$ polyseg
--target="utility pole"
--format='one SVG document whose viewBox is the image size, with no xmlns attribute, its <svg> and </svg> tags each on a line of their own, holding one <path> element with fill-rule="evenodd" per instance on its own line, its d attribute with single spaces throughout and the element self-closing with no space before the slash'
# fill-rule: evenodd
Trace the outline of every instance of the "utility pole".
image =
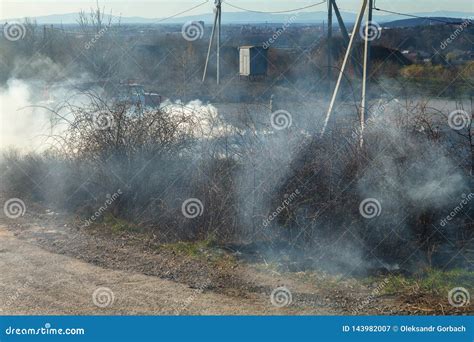
<svg viewBox="0 0 474 342">
<path fill-rule="evenodd" d="M 361 149 L 363 147 L 364 139 L 365 120 L 366 112 L 366 108 L 367 84 L 368 62 L 370 44 L 369 43 L 369 35 L 370 23 L 369 14 L 370 10 L 368 6 L 367 11 L 366 22 L 364 30 L 364 46 L 363 65 L 362 88 L 362 93 L 360 111 L 360 127 L 359 144 Z M 369 4 L 370 7 L 370 1 Z"/>
<path fill-rule="evenodd" d="M 373 16 L 374 0 L 369 0 L 368 9 L 368 21 L 371 25 L 373 18 L 372 20 Z M 369 81 L 370 79 L 370 67 L 371 53 L 370 49 L 371 45 L 371 41 L 369 41 L 368 44 L 368 57 L 367 66 L 369 77 Z"/>
<path fill-rule="evenodd" d="M 338 93 L 343 76 L 350 56 L 353 48 L 354 42 L 359 33 L 360 26 L 365 12 L 367 7 L 368 0 L 362 0 L 362 3 L 360 11 L 358 14 L 348 45 L 339 74 L 336 84 L 325 119 L 323 127 L 319 137 L 323 136 L 327 127 Z M 365 56 L 364 60 L 367 58 Z"/>
<path fill-rule="evenodd" d="M 202 81 L 205 82 L 210 56 L 213 41 L 217 31 L 217 84 L 220 85 L 220 56 L 221 34 L 221 6 L 222 0 L 215 0 L 216 7 L 215 12 L 214 22 L 210 39 L 208 49 Z"/>
<path fill-rule="evenodd" d="M 331 70 L 332 64 L 332 46 L 331 42 L 332 38 L 332 11 L 333 5 L 332 7 L 333 0 L 329 0 L 328 2 L 327 0 L 328 8 L 328 22 L 327 43 L 327 75 L 328 81 L 329 91 L 331 91 L 331 87 L 332 69 Z"/>
<path fill-rule="evenodd" d="M 217 44 L 217 85 L 221 84 L 220 83 L 220 56 L 221 36 L 221 0 L 215 0 L 217 1 L 216 5 L 218 16 L 218 25 Z"/>
<path fill-rule="evenodd" d="M 369 39 L 369 31 L 370 27 L 376 27 L 372 23 L 373 0 L 369 0 L 369 3 L 367 9 L 367 16 L 364 35 L 365 36 L 364 49 L 363 73 L 362 82 L 362 95 L 360 113 L 360 139 L 359 144 L 362 149 L 364 142 L 364 135 L 365 123 L 367 119 L 367 108 L 368 88 L 370 81 L 370 55 L 371 39 Z"/>
<path fill-rule="evenodd" d="M 348 44 L 350 39 L 350 38 L 349 34 L 345 25 L 338 7 L 335 0 L 329 0 L 332 2 L 333 8 L 337 18 L 338 24 L 341 30 L 341 33 L 346 44 Z M 352 54 L 351 57 L 354 68 L 358 73 L 360 75 L 362 75 L 362 68 L 354 54 Z"/>
</svg>

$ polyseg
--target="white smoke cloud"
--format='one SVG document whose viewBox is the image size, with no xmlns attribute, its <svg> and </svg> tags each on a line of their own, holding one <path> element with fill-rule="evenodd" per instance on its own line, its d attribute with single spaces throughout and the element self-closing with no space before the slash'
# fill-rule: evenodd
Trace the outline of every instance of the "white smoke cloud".
<svg viewBox="0 0 474 342">
<path fill-rule="evenodd" d="M 6 87 L 0 89 L 0 150 L 12 146 L 21 150 L 28 150 L 40 148 L 43 138 L 40 136 L 48 133 L 48 128 L 49 116 L 46 109 L 31 106 L 35 103 L 32 100 L 32 88 L 28 83 L 16 79 L 12 79 L 7 82 Z"/>
<path fill-rule="evenodd" d="M 174 102 L 167 100 L 160 107 L 161 110 L 173 116 L 180 117 L 186 116 L 192 118 L 192 120 L 195 124 L 191 125 L 187 122 L 182 124 L 184 130 L 191 133 L 194 137 L 199 138 L 207 137 L 212 138 L 223 136 L 226 132 L 225 127 L 219 117 L 218 109 L 211 104 L 205 104 L 200 100 L 194 100 L 184 104 L 179 100 Z"/>
<path fill-rule="evenodd" d="M 51 135 L 58 135 L 66 128 L 65 121 L 55 114 L 59 114 L 64 118 L 68 118 L 70 114 L 67 106 L 64 106 L 66 100 L 69 105 L 81 105 L 90 101 L 87 96 L 74 90 L 74 85 L 84 82 L 84 77 L 76 79 L 70 79 L 60 82 L 48 83 L 44 81 L 28 81 L 20 79 L 12 78 L 0 89 L 0 150 L 12 147 L 23 152 L 42 151 L 51 146 Z"/>
</svg>

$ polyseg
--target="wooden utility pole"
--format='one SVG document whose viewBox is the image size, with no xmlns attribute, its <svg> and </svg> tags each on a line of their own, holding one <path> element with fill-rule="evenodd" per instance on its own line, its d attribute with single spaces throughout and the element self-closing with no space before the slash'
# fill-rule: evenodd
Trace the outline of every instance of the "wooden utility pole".
<svg viewBox="0 0 474 342">
<path fill-rule="evenodd" d="M 320 136 L 321 137 L 323 136 L 326 130 L 338 93 L 343 76 L 350 56 L 353 48 L 354 42 L 359 33 L 360 26 L 366 9 L 368 0 L 362 0 L 362 4 L 355 23 L 349 42 L 343 61 L 332 97 L 328 109 Z"/>
<path fill-rule="evenodd" d="M 346 44 L 348 44 L 350 39 L 350 37 L 338 7 L 335 0 L 330 0 L 332 3 L 333 8 L 341 31 L 341 33 Z M 360 75 L 362 75 L 362 68 L 355 55 L 353 54 L 352 53 L 351 57 L 354 68 L 358 73 Z"/>
<path fill-rule="evenodd" d="M 366 24 L 364 30 L 364 46 L 363 65 L 362 88 L 362 93 L 360 109 L 360 128 L 359 143 L 362 149 L 364 141 L 363 135 L 364 136 L 365 123 L 366 105 L 367 80 L 368 57 L 369 43 L 369 34 L 370 24 L 368 12 L 369 12 L 367 8 Z"/>
<path fill-rule="evenodd" d="M 205 82 L 210 56 L 212 45 L 217 31 L 217 46 L 216 51 L 217 49 L 217 84 L 220 85 L 220 56 L 221 34 L 221 4 L 222 0 L 215 0 L 216 9 L 215 12 L 214 22 L 210 39 L 208 49 L 202 81 Z"/>
<path fill-rule="evenodd" d="M 217 1 L 216 5 L 218 16 L 218 25 L 217 44 L 217 85 L 221 84 L 220 83 L 220 57 L 221 37 L 221 0 L 215 0 Z"/>
<path fill-rule="evenodd" d="M 333 0 L 328 0 L 327 5 L 328 3 L 328 21 L 327 42 L 327 77 L 328 81 L 329 91 L 331 91 L 332 87 L 331 88 L 332 68 L 332 46 L 331 42 L 332 38 L 332 11 L 333 5 L 332 7 Z"/>
<path fill-rule="evenodd" d="M 372 24 L 373 16 L 374 0 L 369 0 L 368 9 L 368 22 Z M 370 79 L 370 67 L 371 53 L 370 49 L 371 45 L 371 41 L 369 41 L 368 46 L 368 57 L 367 66 L 369 77 L 369 81 Z"/>
<path fill-rule="evenodd" d="M 371 40 L 369 37 L 369 31 L 372 26 L 372 29 L 377 29 L 376 25 L 372 25 L 372 18 L 373 0 L 369 0 L 369 4 L 367 8 L 367 13 L 365 29 L 364 36 L 364 55 L 363 66 L 362 89 L 362 95 L 360 111 L 360 140 L 359 142 L 362 149 L 364 142 L 364 134 L 365 124 L 367 117 L 367 110 L 368 84 L 370 81 L 370 52 Z"/>
</svg>

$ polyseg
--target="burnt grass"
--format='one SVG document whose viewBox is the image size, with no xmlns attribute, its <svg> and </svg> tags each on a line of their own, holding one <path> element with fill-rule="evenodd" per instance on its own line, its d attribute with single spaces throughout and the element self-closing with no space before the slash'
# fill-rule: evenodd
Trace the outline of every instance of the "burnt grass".
<svg viewBox="0 0 474 342">
<path fill-rule="evenodd" d="M 292 248 L 282 242 L 277 246 L 282 254 L 288 253 L 286 260 L 279 254 L 278 261 L 265 258 L 262 253 L 265 249 L 259 244 L 220 244 L 212 240 L 199 242 L 161 243 L 153 233 L 135 230 L 119 229 L 110 224 L 99 224 L 84 228 L 80 219 L 35 206 L 24 218 L 15 220 L 1 218 L 0 223 L 13 231 L 16 237 L 40 246 L 49 251 L 73 257 L 98 266 L 159 277 L 185 284 L 192 288 L 201 289 L 241 298 L 251 298 L 255 296 L 269 297 L 274 287 L 282 285 L 291 286 L 294 304 L 308 314 L 308 308 L 327 308 L 338 314 L 348 315 L 357 314 L 440 314 L 468 314 L 473 312 L 472 307 L 454 308 L 445 305 L 444 298 L 413 290 L 404 293 L 402 287 L 396 291 L 386 291 L 380 288 L 387 276 L 404 277 L 404 271 L 394 272 L 384 269 L 374 269 L 369 272 L 356 272 L 340 275 L 330 275 L 316 267 L 313 260 L 305 260 L 291 259 Z"/>
</svg>

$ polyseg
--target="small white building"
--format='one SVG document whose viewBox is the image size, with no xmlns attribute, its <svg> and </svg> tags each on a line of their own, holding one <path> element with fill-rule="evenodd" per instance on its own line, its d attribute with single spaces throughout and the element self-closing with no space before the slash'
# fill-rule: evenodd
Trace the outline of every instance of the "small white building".
<svg viewBox="0 0 474 342">
<path fill-rule="evenodd" d="M 240 68 L 239 75 L 248 77 L 257 76 L 265 76 L 267 73 L 268 64 L 267 55 L 267 50 L 260 46 L 240 46 L 239 51 Z"/>
</svg>

